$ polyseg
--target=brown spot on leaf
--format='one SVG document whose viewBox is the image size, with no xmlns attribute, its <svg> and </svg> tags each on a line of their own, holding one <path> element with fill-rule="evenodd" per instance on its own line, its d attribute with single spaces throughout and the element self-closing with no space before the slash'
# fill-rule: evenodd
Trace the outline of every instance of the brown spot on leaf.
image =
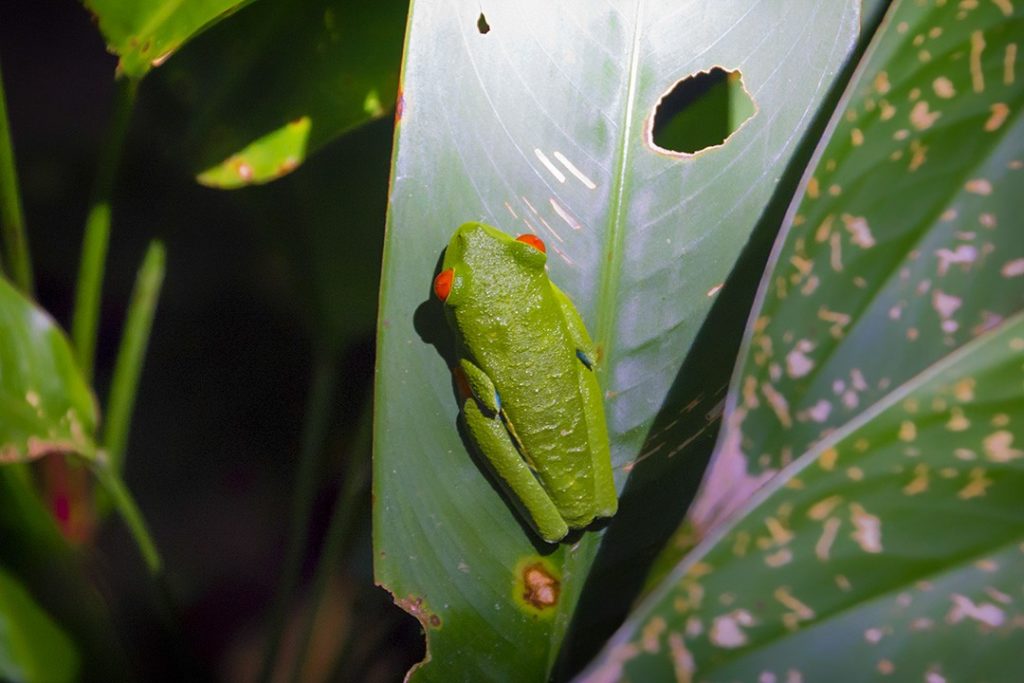
<svg viewBox="0 0 1024 683">
<path fill-rule="evenodd" d="M 419 597 L 410 595 L 406 598 L 395 598 L 395 603 L 400 607 L 418 620 L 425 629 L 430 628 L 436 629 L 441 627 L 442 621 L 439 616 L 431 611 L 426 605 L 422 597 Z"/>
<path fill-rule="evenodd" d="M 522 579 L 524 587 L 522 598 L 531 605 L 538 609 L 546 609 L 555 606 L 558 602 L 560 591 L 560 581 L 550 574 L 542 563 L 528 565 L 522 572 Z"/>
</svg>

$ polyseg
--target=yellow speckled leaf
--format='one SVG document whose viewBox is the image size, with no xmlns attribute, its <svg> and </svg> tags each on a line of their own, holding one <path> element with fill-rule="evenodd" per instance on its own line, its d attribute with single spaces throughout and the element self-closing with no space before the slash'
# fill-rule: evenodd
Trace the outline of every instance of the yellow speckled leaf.
<svg viewBox="0 0 1024 683">
<path fill-rule="evenodd" d="M 1019 644 L 1024 633 L 1021 577 L 1024 571 L 1024 419 L 1024 315 L 1017 316 L 929 368 L 792 462 L 742 510 L 743 514 L 710 534 L 633 615 L 591 672 L 597 680 L 770 681 L 867 680 L 892 673 L 894 680 L 956 680 L 1019 681 Z"/>
</svg>

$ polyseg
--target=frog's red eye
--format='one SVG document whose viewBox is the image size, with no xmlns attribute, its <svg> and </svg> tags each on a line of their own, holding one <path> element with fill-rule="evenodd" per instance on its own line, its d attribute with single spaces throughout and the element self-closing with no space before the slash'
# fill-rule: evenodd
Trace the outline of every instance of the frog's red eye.
<svg viewBox="0 0 1024 683">
<path fill-rule="evenodd" d="M 451 291 L 454 274 L 454 269 L 450 268 L 441 272 L 434 280 L 433 287 L 435 295 L 442 301 L 446 301 Z"/>
<path fill-rule="evenodd" d="M 528 233 L 517 236 L 516 240 L 527 244 L 535 248 L 543 253 L 546 253 L 546 248 L 544 242 L 534 234 Z"/>
</svg>

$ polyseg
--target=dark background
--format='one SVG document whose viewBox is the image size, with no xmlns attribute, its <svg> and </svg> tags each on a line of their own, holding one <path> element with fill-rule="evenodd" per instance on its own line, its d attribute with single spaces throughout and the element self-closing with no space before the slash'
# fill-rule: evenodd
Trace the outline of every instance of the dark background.
<svg viewBox="0 0 1024 683">
<path fill-rule="evenodd" d="M 369 448 L 354 437 L 360 419 L 366 419 L 373 369 L 373 335 L 392 131 L 390 118 L 369 124 L 331 143 L 292 175 L 266 186 L 233 191 L 207 189 L 193 182 L 197 168 L 186 152 L 196 144 L 189 111 L 203 93 L 189 90 L 188 51 L 212 49 L 204 35 L 142 81 L 115 187 L 111 239 L 103 292 L 95 387 L 103 404 L 135 275 L 149 240 L 160 239 L 167 247 L 167 272 L 140 385 L 126 461 L 126 480 L 149 523 L 165 561 L 172 595 L 180 611 L 185 651 L 203 675 L 226 680 L 250 680 L 258 664 L 264 630 L 284 557 L 304 409 L 315 353 L 335 360 L 337 383 L 303 579 L 311 577 L 331 507 L 345 473 L 368 465 Z M 90 187 L 113 105 L 115 65 L 89 13 L 75 1 L 41 1 L 5 3 L 0 10 L 0 54 L 39 301 L 68 330 Z M 336 680 L 397 680 L 424 652 L 417 624 L 392 605 L 385 592 L 372 586 L 369 495 L 363 491 L 355 530 L 337 564 L 326 607 L 336 632 L 316 635 L 317 648 L 307 669 L 325 674 L 350 633 L 355 635 Z M 97 535 L 80 547 L 81 566 L 103 595 L 134 675 L 143 680 L 165 679 L 182 652 L 157 621 L 154 592 L 135 547 L 115 516 L 102 518 Z"/>
</svg>

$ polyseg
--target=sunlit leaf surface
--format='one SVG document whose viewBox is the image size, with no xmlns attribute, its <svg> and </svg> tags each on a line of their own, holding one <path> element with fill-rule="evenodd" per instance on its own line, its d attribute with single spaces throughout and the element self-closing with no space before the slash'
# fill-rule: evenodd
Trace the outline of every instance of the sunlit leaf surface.
<svg viewBox="0 0 1024 683">
<path fill-rule="evenodd" d="M 18 292 L 4 279 L 0 277 L 0 463 L 28 460 L 54 452 L 74 452 L 91 455 L 95 450 L 93 439 L 97 418 L 95 401 L 76 364 L 65 336 L 48 315 Z"/>
<path fill-rule="evenodd" d="M 417 3 L 412 11 L 395 156 L 382 292 L 376 400 L 375 519 L 377 578 L 425 626 L 431 660 L 414 673 L 416 680 L 542 680 L 563 659 L 588 655 L 561 651 L 565 633 L 590 627 L 570 624 L 583 587 L 596 602 L 615 588 L 615 563 L 629 563 L 631 554 L 607 554 L 607 573 L 589 574 L 590 561 L 599 551 L 601 532 L 589 531 L 573 546 L 540 545 L 499 490 L 482 472 L 456 428 L 457 403 L 450 377 L 453 341 L 429 289 L 443 249 L 456 225 L 481 219 L 514 234 L 533 231 L 547 242 L 551 278 L 574 299 L 599 347 L 613 455 L 620 487 L 647 442 L 665 467 L 686 467 L 685 445 L 669 445 L 677 415 L 714 416 L 723 385 L 668 395 L 684 358 L 792 152 L 856 35 L 856 3 L 786 3 L 682 5 L 670 2 L 637 2 L 606 5 L 527 2 L 487 7 L 483 22 L 479 3 Z M 657 152 L 645 138 L 657 102 L 679 80 L 717 65 L 739 70 L 757 111 L 724 145 L 688 157 Z M 524 576 L 558 588 L 556 605 L 537 609 L 523 604 Z M 627 497 L 607 531 L 643 512 L 645 490 Z M 624 544 L 650 544 L 655 536 L 633 527 L 619 529 Z M 655 438 L 647 433 L 658 414 L 670 422 Z"/>
</svg>

